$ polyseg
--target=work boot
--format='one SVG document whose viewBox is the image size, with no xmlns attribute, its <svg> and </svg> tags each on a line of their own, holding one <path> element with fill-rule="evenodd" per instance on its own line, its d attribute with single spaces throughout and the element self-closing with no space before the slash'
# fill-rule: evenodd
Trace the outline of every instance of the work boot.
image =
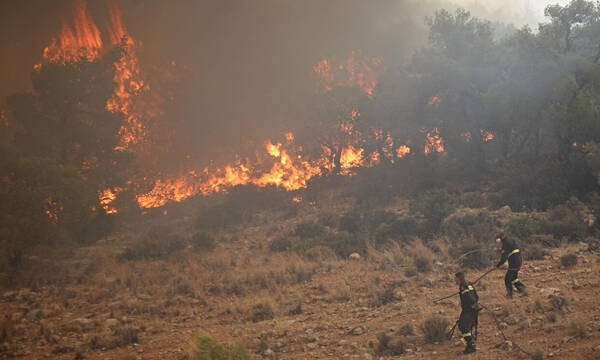
<svg viewBox="0 0 600 360">
<path fill-rule="evenodd" d="M 467 345 L 464 351 L 462 352 L 465 354 L 470 354 L 476 352 L 476 349 L 474 341 L 472 339 L 467 342 Z"/>
<path fill-rule="evenodd" d="M 506 297 L 510 299 L 514 298 L 513 297 L 513 292 L 512 287 L 511 289 L 507 289 Z"/>
<path fill-rule="evenodd" d="M 526 291 L 526 287 L 521 283 L 519 283 L 515 285 L 517 289 L 522 295 L 523 296 L 527 297 L 528 296 L 528 292 Z"/>
</svg>

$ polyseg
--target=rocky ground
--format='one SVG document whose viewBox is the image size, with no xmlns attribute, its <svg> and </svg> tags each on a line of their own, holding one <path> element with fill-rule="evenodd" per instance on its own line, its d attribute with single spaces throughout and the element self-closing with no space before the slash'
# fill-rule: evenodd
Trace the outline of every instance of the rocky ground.
<svg viewBox="0 0 600 360">
<path fill-rule="evenodd" d="M 241 242 L 246 245 L 230 244 L 208 255 L 182 254 L 179 258 L 122 265 L 110 254 L 117 249 L 107 241 L 80 250 L 72 272 L 63 283 L 4 292 L 0 301 L 4 342 L 1 349 L 2 358 L 47 359 L 187 359 L 197 334 L 207 334 L 226 344 L 241 342 L 246 344 L 254 358 L 293 359 L 382 359 L 401 358 L 446 359 L 460 356 L 463 346 L 457 338 L 439 343 L 425 343 L 420 326 L 427 317 L 438 315 L 453 323 L 458 315 L 457 299 L 453 298 L 434 304 L 431 300 L 456 291 L 452 278 L 454 264 L 436 261 L 431 272 L 407 277 L 401 265 L 389 267 L 377 257 L 385 257 L 385 253 L 373 254 L 367 259 L 310 262 L 291 255 L 257 256 L 251 241 Z M 600 257 L 581 244 L 568 250 L 577 252 L 578 264 L 569 268 L 560 267 L 559 256 L 568 249 L 556 249 L 545 260 L 526 262 L 520 277 L 529 288 L 529 297 L 516 296 L 512 301 L 504 298 L 503 271 L 492 272 L 477 287 L 485 310 L 480 317 L 478 351 L 472 359 L 528 358 L 517 346 L 537 357 L 563 359 L 597 359 L 600 353 L 600 311 L 598 295 L 600 288 Z M 212 265 L 217 272 L 219 266 L 231 268 L 237 273 L 264 267 L 267 284 L 258 291 L 204 292 L 178 278 L 179 274 L 206 272 Z M 495 313 L 508 340 L 504 340 L 490 313 Z M 287 264 L 285 274 L 272 271 L 281 267 Z M 271 285 L 269 276 L 279 281 L 282 285 Z M 483 271 L 471 271 L 471 279 Z M 295 276 L 296 280 L 285 280 L 285 276 Z"/>
</svg>

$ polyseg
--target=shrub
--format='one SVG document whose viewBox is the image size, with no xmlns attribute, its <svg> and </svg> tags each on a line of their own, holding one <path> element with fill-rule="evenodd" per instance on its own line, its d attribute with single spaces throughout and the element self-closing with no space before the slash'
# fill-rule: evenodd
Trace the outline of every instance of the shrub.
<svg viewBox="0 0 600 360">
<path fill-rule="evenodd" d="M 359 236 L 347 233 L 348 232 L 340 232 L 336 233 L 331 233 L 326 236 L 323 240 L 323 245 L 328 247 L 332 249 L 338 256 L 343 258 L 347 258 L 350 254 L 355 252 L 364 254 L 366 250 L 366 244 Z"/>
<path fill-rule="evenodd" d="M 76 168 L 59 164 L 49 159 L 33 157 L 23 158 L 0 147 L 0 271 L 4 272 L 4 268 L 19 268 L 22 261 L 39 245 L 46 247 L 74 245 L 88 240 L 86 231 L 101 211 L 93 211 L 94 208 L 101 209 L 94 186 L 84 178 Z"/>
<path fill-rule="evenodd" d="M 527 217 L 521 217 L 517 218 L 513 218 L 508 221 L 505 227 L 505 232 L 508 236 L 516 239 L 519 241 L 524 242 L 528 240 L 533 234 L 539 234 L 542 226 L 542 222 L 538 219 Z"/>
<path fill-rule="evenodd" d="M 370 212 L 365 216 L 364 223 L 365 227 L 371 231 L 378 228 L 381 224 L 391 224 L 397 220 L 397 215 L 393 212 L 385 210 L 376 210 L 371 212 Z M 360 222 L 360 217 L 358 219 Z"/>
<path fill-rule="evenodd" d="M 483 248 L 481 244 L 472 243 L 468 243 L 463 245 L 451 248 L 450 253 L 459 263 L 461 267 L 475 269 L 482 269 L 488 267 L 492 259 L 493 254 L 489 249 Z"/>
<path fill-rule="evenodd" d="M 523 255 L 526 260 L 543 260 L 546 255 L 548 255 L 548 252 L 542 247 L 538 245 L 531 245 L 524 251 Z"/>
<path fill-rule="evenodd" d="M 230 353 L 230 359 L 233 360 L 248 360 L 250 359 L 250 355 L 248 350 L 247 350 L 246 346 L 240 343 L 236 343 Z"/>
<path fill-rule="evenodd" d="M 192 236 L 191 241 L 192 246 L 195 250 L 200 251 L 209 251 L 214 249 L 217 245 L 216 241 L 212 235 L 206 232 L 198 232 Z"/>
<path fill-rule="evenodd" d="M 335 227 L 337 223 L 337 219 L 335 215 L 331 213 L 321 213 L 318 215 L 318 219 L 317 221 L 320 225 L 328 227 L 333 228 Z"/>
<path fill-rule="evenodd" d="M 553 323 L 557 322 L 558 318 L 558 314 L 554 311 L 550 311 L 545 314 L 547 319 L 551 322 Z"/>
<path fill-rule="evenodd" d="M 122 347 L 131 344 L 139 342 L 138 336 L 139 330 L 135 328 L 131 327 L 125 327 L 121 328 L 117 328 L 115 331 L 115 347 Z"/>
<path fill-rule="evenodd" d="M 270 304 L 266 303 L 260 303 L 253 306 L 250 310 L 249 320 L 253 322 L 258 322 L 273 319 L 275 315 Z"/>
<path fill-rule="evenodd" d="M 377 356 L 396 356 L 404 354 L 406 347 L 405 342 L 401 339 L 396 337 L 394 338 L 390 336 L 385 333 L 381 333 L 377 335 L 378 343 L 376 351 Z"/>
<path fill-rule="evenodd" d="M 569 253 L 560 257 L 560 262 L 562 266 L 566 268 L 571 267 L 577 265 L 578 261 L 577 255 L 573 253 Z"/>
<path fill-rule="evenodd" d="M 544 225 L 547 227 L 546 232 L 553 235 L 557 238 L 566 238 L 570 240 L 575 240 L 583 238 L 587 231 L 587 227 L 586 220 L 591 212 L 584 203 L 573 197 L 564 204 L 556 206 L 548 212 L 548 222 Z"/>
<path fill-rule="evenodd" d="M 229 353 L 224 346 L 214 339 L 208 336 L 201 336 L 196 340 L 194 348 L 192 351 L 192 358 L 195 360 L 229 360 Z"/>
<path fill-rule="evenodd" d="M 231 204 L 226 202 L 226 203 L 214 206 L 206 209 L 202 211 L 196 220 L 195 225 L 197 229 L 214 230 L 219 230 L 231 226 L 239 224 L 243 222 L 243 214 L 241 208 L 236 206 L 232 206 Z"/>
<path fill-rule="evenodd" d="M 454 211 L 457 205 L 457 200 L 456 195 L 444 189 L 433 189 L 426 192 L 410 203 L 411 211 L 421 213 L 427 219 L 428 225 L 427 231 L 429 236 L 438 231 L 443 220 Z"/>
<path fill-rule="evenodd" d="M 409 218 L 396 219 L 390 223 L 382 223 L 375 231 L 375 239 L 376 245 L 382 245 L 388 240 L 392 239 L 406 242 L 410 240 L 420 232 L 420 224 L 414 219 L 409 217 Z"/>
<path fill-rule="evenodd" d="M 539 350 L 535 350 L 531 356 L 532 360 L 543 360 L 544 356 L 544 355 L 542 351 L 538 349 Z"/>
<path fill-rule="evenodd" d="M 306 221 L 300 223 L 296 225 L 294 231 L 294 235 L 295 235 L 301 238 L 315 238 L 323 236 L 326 232 L 326 228 L 322 225 L 319 224 L 312 221 Z"/>
<path fill-rule="evenodd" d="M 585 323 L 582 321 L 578 319 L 579 320 L 572 320 L 568 325 L 569 331 L 572 336 L 577 338 L 580 339 L 584 339 L 588 337 L 589 337 L 589 333 L 587 331 L 585 327 Z"/>
<path fill-rule="evenodd" d="M 446 218 L 442 225 L 442 231 L 457 243 L 466 238 L 469 239 L 473 239 L 479 242 L 488 240 L 492 234 L 496 231 L 496 227 L 495 220 L 485 211 L 479 211 L 468 209 L 463 209 L 455 211 L 455 213 Z"/>
<path fill-rule="evenodd" d="M 410 336 L 414 335 L 414 329 L 412 325 L 410 324 L 405 324 L 398 330 L 398 334 L 404 336 Z"/>
<path fill-rule="evenodd" d="M 421 329 L 424 335 L 424 338 L 427 343 L 439 342 L 444 340 L 449 323 L 446 319 L 434 315 L 429 317 L 425 320 L 421 326 Z"/>
<path fill-rule="evenodd" d="M 303 303 L 298 303 L 295 307 L 288 312 L 288 314 L 292 316 L 295 315 L 299 315 L 303 313 L 302 304 Z"/>
<path fill-rule="evenodd" d="M 317 262 L 331 260 L 335 259 L 337 256 L 335 252 L 331 248 L 324 246 L 316 246 L 307 250 L 304 255 L 308 260 Z"/>
<path fill-rule="evenodd" d="M 402 300 L 395 295 L 393 287 L 390 287 L 382 291 L 379 291 L 374 294 L 373 305 L 377 307 L 385 305 L 389 303 L 397 301 Z"/>
<path fill-rule="evenodd" d="M 407 268 L 404 273 L 405 276 L 408 277 L 413 277 L 417 275 L 417 270 L 413 267 L 409 268 Z"/>
<path fill-rule="evenodd" d="M 426 273 L 430 272 L 432 268 L 431 265 L 431 261 L 429 258 L 422 256 L 417 256 L 414 261 L 415 267 L 419 274 L 420 273 Z"/>
<path fill-rule="evenodd" d="M 269 244 L 269 249 L 274 252 L 281 252 L 288 251 L 292 249 L 293 245 L 292 237 L 288 236 L 282 236 L 272 240 Z"/>
<path fill-rule="evenodd" d="M 550 295 L 549 300 L 549 302 L 553 309 L 558 311 L 562 311 L 562 310 L 567 303 L 567 301 L 564 297 L 556 295 Z"/>
<path fill-rule="evenodd" d="M 357 212 L 351 212 L 343 215 L 340 219 L 338 229 L 352 234 L 358 233 L 361 229 L 361 215 Z"/>
<path fill-rule="evenodd" d="M 123 260 L 154 259 L 164 258 L 176 251 L 183 249 L 186 244 L 185 240 L 181 237 L 175 234 L 172 234 L 170 230 L 163 226 L 156 226 L 140 239 L 132 246 L 127 248 L 119 257 Z"/>
</svg>

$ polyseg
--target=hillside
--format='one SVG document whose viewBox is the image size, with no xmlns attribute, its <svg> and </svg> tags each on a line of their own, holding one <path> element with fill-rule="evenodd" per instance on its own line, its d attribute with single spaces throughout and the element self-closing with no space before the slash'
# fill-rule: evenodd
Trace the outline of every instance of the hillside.
<svg viewBox="0 0 600 360">
<path fill-rule="evenodd" d="M 140 234 L 149 227 L 144 224 L 125 226 L 117 233 L 59 258 L 39 256 L 30 259 L 29 277 L 23 276 L 19 280 L 29 287 L 4 292 L 0 299 L 0 314 L 3 318 L 1 354 L 3 358 L 44 359 L 192 359 L 190 354 L 198 335 L 207 335 L 227 345 L 244 343 L 253 358 L 292 359 L 444 359 L 458 357 L 464 348 L 457 338 L 439 343 L 425 343 L 421 326 L 425 319 L 438 314 L 452 325 L 460 313 L 455 297 L 435 304 L 431 300 L 454 292 L 453 273 L 460 268 L 449 254 L 450 241 L 442 236 L 428 241 L 391 241 L 377 249 L 370 245 L 359 259 L 340 258 L 329 248 L 317 246 L 303 252 L 277 249 L 272 242 L 303 222 L 316 218 L 323 211 L 305 203 L 294 216 L 262 212 L 255 214 L 252 221 L 213 233 L 217 242 L 195 240 L 162 253 L 155 247 L 160 243 L 177 243 L 173 238 L 161 238 L 157 244 L 140 246 Z M 596 359 L 600 350 L 600 311 L 597 294 L 600 283 L 600 258 L 589 243 L 565 242 L 558 247 L 546 248 L 539 260 L 526 260 L 519 278 L 528 286 L 529 297 L 516 296 L 512 301 L 504 298 L 503 271 L 492 272 L 477 285 L 481 302 L 488 309 L 481 313 L 477 354 L 469 356 L 474 359 L 522 359 L 528 357 L 503 339 L 489 311 L 495 312 L 507 337 L 537 358 L 576 359 Z M 149 214 L 146 223 L 162 222 L 182 233 L 189 233 L 194 228 L 192 218 Z M 577 264 L 568 268 L 561 265 L 561 255 L 576 253 Z M 385 210 L 399 214 L 405 210 L 401 201 Z M 474 279 L 486 270 L 467 269 L 467 278 Z M 458 214 L 476 210 L 460 209 L 446 219 L 446 223 Z M 488 214 L 498 216 L 504 209 Z"/>
</svg>

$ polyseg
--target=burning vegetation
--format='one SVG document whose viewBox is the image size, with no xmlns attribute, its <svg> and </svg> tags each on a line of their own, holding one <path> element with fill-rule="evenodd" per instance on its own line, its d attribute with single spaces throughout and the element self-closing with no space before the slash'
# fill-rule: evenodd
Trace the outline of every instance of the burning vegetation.
<svg viewBox="0 0 600 360">
<path fill-rule="evenodd" d="M 208 349 L 239 359 L 301 356 L 341 358 L 360 348 L 360 357 L 400 355 L 409 351 L 446 358 L 452 343 L 426 344 L 447 333 L 447 315 L 428 319 L 426 312 L 440 312 L 424 300 L 415 276 L 427 273 L 427 290 L 446 294 L 448 266 L 467 267 L 477 271 L 493 265 L 488 251 L 491 234 L 502 231 L 521 245 L 526 268 L 543 277 L 526 281 L 534 292 L 552 278 L 527 263 L 538 260 L 544 269 L 556 269 L 565 244 L 574 252 L 561 264 L 574 283 L 559 285 L 565 291 L 578 291 L 578 307 L 597 312 L 597 303 L 588 299 L 589 287 L 579 264 L 592 264 L 600 245 L 600 126 L 598 120 L 600 101 L 599 4 L 582 1 L 547 9 L 548 21 L 536 30 L 512 29 L 502 40 L 492 24 L 462 11 L 429 13 L 428 33 L 396 27 L 398 16 L 387 17 L 380 4 L 405 3 L 334 0 L 326 7 L 320 2 L 275 2 L 232 6 L 208 2 L 148 3 L 128 21 L 135 2 L 74 0 L 52 38 L 36 49 L 40 61 L 31 72 L 31 91 L 9 95 L 0 115 L 0 287 L 22 288 L 4 293 L 0 301 L 0 355 L 69 358 L 116 357 L 135 347 L 148 356 L 183 359 L 189 336 L 173 337 L 173 332 L 192 333 L 201 327 L 218 335 L 227 330 L 228 342 L 222 344 L 205 335 L 197 338 L 192 355 L 200 358 Z M 578 320 L 562 298 L 552 294 L 545 302 L 532 295 L 514 313 L 502 313 L 502 331 L 561 341 L 566 328 L 555 320 Z M 598 328 L 596 319 L 579 325 L 560 356 L 590 354 L 587 330 Z M 498 285 L 482 291 L 494 309 L 505 306 L 501 276 L 497 274 Z M 318 338 L 329 329 L 332 314 L 362 324 Z M 263 330 L 283 315 L 289 318 L 276 333 L 277 342 Z M 498 353 L 507 351 L 486 341 L 501 337 L 487 332 L 479 349 Z M 406 325 L 398 327 L 389 311 L 408 316 Z M 161 17 L 148 26 L 141 17 L 160 10 Z M 424 39 L 412 48 L 400 41 L 409 36 Z M 401 329 L 376 335 L 370 329 Z M 360 344 L 343 345 L 350 336 Z M 291 296 L 284 302 L 273 293 Z"/>
</svg>

